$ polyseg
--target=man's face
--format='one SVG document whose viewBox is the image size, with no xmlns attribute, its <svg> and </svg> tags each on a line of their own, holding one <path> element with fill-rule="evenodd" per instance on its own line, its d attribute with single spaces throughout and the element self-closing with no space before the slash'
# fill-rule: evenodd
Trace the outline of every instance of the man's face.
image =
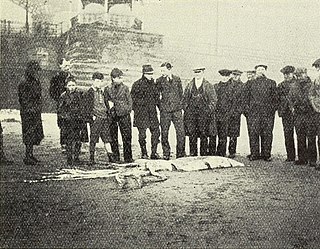
<svg viewBox="0 0 320 249">
<path fill-rule="evenodd" d="M 293 79 L 294 75 L 293 73 L 286 73 L 288 74 L 284 74 L 284 80 L 288 81 L 289 80 Z"/>
<path fill-rule="evenodd" d="M 200 80 L 202 77 L 203 79 L 204 73 L 204 71 L 202 70 L 196 70 L 195 72 L 194 70 L 194 75 L 195 79 Z"/>
<path fill-rule="evenodd" d="M 67 72 L 71 71 L 70 70 L 70 66 L 71 66 L 69 61 L 64 60 L 62 64 L 60 66 L 61 70 Z"/>
<path fill-rule="evenodd" d="M 147 78 L 148 80 L 152 80 L 153 78 L 153 73 L 146 73 L 144 74 L 145 78 Z"/>
<path fill-rule="evenodd" d="M 223 82 L 227 82 L 230 78 L 230 76 L 221 76 L 221 81 Z"/>
<path fill-rule="evenodd" d="M 263 67 L 258 67 L 256 70 L 256 75 L 257 77 L 261 77 L 261 76 L 265 75 L 266 71 L 267 70 Z"/>
<path fill-rule="evenodd" d="M 316 66 L 316 70 L 320 73 L 320 66 Z"/>
<path fill-rule="evenodd" d="M 97 79 L 95 79 L 93 83 L 93 86 L 97 88 L 102 88 L 104 84 L 103 80 Z"/>
<path fill-rule="evenodd" d="M 69 90 L 67 91 L 74 92 L 76 89 L 76 82 L 72 81 L 69 81 L 66 86 L 66 88 Z"/>
<path fill-rule="evenodd" d="M 240 80 L 240 76 L 242 75 L 236 74 L 232 74 L 232 76 L 233 80 L 238 81 Z"/>
<path fill-rule="evenodd" d="M 123 82 L 123 76 L 117 76 L 119 77 L 112 78 L 112 80 L 113 84 L 118 85 L 122 84 Z"/>
<path fill-rule="evenodd" d="M 166 68 L 168 67 L 163 66 L 165 67 L 161 67 L 160 70 L 163 77 L 166 77 L 170 75 L 171 73 L 169 69 Z"/>
<path fill-rule="evenodd" d="M 248 72 L 247 75 L 248 80 L 250 80 L 254 79 L 255 74 L 253 73 Z"/>
</svg>

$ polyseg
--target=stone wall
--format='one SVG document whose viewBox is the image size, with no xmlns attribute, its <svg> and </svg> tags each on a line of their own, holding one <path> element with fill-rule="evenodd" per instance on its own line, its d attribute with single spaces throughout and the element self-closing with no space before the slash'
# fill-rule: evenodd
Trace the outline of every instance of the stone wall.
<svg viewBox="0 0 320 249">
<path fill-rule="evenodd" d="M 160 35 L 145 33 L 135 30 L 114 27 L 96 23 L 94 24 L 82 24 L 72 28 L 69 33 L 69 44 L 66 50 L 66 57 L 71 60 L 71 71 L 76 77 L 81 85 L 90 85 L 92 73 L 98 71 L 106 75 L 107 80 L 112 68 L 117 67 L 124 71 L 126 84 L 130 85 L 141 76 L 141 68 L 143 64 L 152 64 L 159 65 L 163 60 L 162 41 L 163 37 Z"/>
</svg>

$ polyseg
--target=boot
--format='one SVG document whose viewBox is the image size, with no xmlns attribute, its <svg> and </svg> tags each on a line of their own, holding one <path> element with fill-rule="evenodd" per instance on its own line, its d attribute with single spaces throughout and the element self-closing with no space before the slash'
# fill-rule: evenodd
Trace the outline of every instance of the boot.
<svg viewBox="0 0 320 249">
<path fill-rule="evenodd" d="M 79 164 L 80 162 L 79 156 L 81 151 L 81 142 L 76 142 L 75 145 L 74 151 L 75 149 L 74 156 L 74 163 Z"/>
<path fill-rule="evenodd" d="M 149 157 L 147 151 L 146 144 L 144 143 L 140 143 L 141 154 L 141 158 L 144 159 L 149 159 Z"/>
<path fill-rule="evenodd" d="M 90 158 L 89 165 L 94 165 L 95 163 L 94 153 L 90 152 Z"/>
</svg>

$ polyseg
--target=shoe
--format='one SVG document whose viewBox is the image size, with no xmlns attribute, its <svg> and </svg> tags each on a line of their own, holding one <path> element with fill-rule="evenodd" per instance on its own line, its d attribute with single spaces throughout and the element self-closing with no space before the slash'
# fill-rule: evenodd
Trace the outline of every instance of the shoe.
<svg viewBox="0 0 320 249">
<path fill-rule="evenodd" d="M 252 161 L 260 160 L 261 159 L 260 156 L 256 156 L 250 155 L 249 160 Z"/>
<path fill-rule="evenodd" d="M 309 165 L 311 167 L 317 167 L 317 166 L 316 162 L 309 162 L 308 166 Z"/>
<path fill-rule="evenodd" d="M 170 156 L 168 155 L 164 155 L 163 158 L 163 160 L 170 160 Z M 180 158 L 178 156 L 175 158 Z"/>
<path fill-rule="evenodd" d="M 294 162 L 296 160 L 293 158 L 288 158 L 284 161 L 287 162 Z"/>
<path fill-rule="evenodd" d="M 125 159 L 124 162 L 127 163 L 133 163 L 135 161 L 131 158 L 129 159 Z"/>
<path fill-rule="evenodd" d="M 149 159 L 149 156 L 146 154 L 142 154 L 141 157 L 141 159 Z"/>
<path fill-rule="evenodd" d="M 231 154 L 227 157 L 230 158 L 235 158 L 235 154 Z"/>
<path fill-rule="evenodd" d="M 72 166 L 73 164 L 73 160 L 71 159 L 67 159 L 67 165 Z"/>
<path fill-rule="evenodd" d="M 36 163 L 36 161 L 35 161 L 30 157 L 26 158 L 24 158 L 23 161 L 25 165 L 35 165 Z"/>
<path fill-rule="evenodd" d="M 272 160 L 271 156 L 269 157 L 264 157 L 263 160 L 267 162 L 271 162 Z"/>
<path fill-rule="evenodd" d="M 157 160 L 161 158 L 157 153 L 152 153 L 150 157 L 150 159 L 155 160 Z"/>
<path fill-rule="evenodd" d="M 307 161 L 297 160 L 296 160 L 294 164 L 297 165 L 307 165 Z"/>
</svg>

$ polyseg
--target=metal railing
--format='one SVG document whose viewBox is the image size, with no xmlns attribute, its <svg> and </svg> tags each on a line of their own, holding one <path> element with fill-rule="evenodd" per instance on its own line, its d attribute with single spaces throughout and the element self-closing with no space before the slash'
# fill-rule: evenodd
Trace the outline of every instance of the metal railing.
<svg viewBox="0 0 320 249">
<path fill-rule="evenodd" d="M 32 27 L 29 31 L 31 34 L 41 36 L 57 36 L 61 35 L 63 31 L 62 28 L 62 23 L 56 24 L 49 23 L 45 22 L 34 22 L 33 24 L 32 22 Z M 0 20 L 0 30 L 1 34 L 27 34 L 26 24 L 22 22 L 8 20 L 4 19 L 5 20 Z"/>
</svg>

